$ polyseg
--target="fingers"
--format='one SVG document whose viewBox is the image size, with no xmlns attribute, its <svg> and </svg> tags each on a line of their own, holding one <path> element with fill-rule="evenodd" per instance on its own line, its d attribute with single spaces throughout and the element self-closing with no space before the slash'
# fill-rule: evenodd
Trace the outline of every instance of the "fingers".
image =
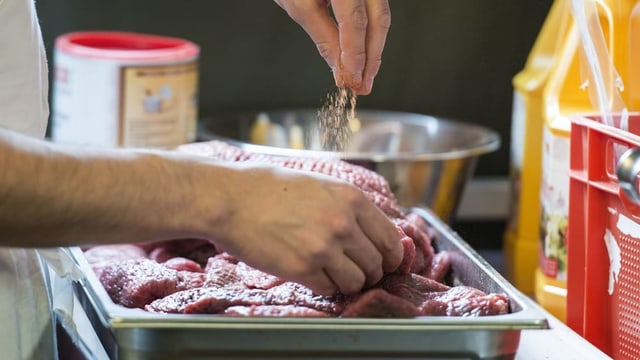
<svg viewBox="0 0 640 360">
<path fill-rule="evenodd" d="M 338 28 L 324 0 L 302 0 L 296 1 L 288 0 L 276 0 L 276 3 L 287 12 L 290 17 L 302 27 L 316 45 L 320 54 L 325 60 L 334 73 L 334 76 L 339 74 L 340 60 L 340 43 L 339 39 Z"/>
<path fill-rule="evenodd" d="M 314 293 L 327 296 L 331 296 L 335 294 L 338 288 L 330 276 L 325 270 L 314 273 L 313 277 L 303 279 L 302 283 L 309 287 Z"/>
<path fill-rule="evenodd" d="M 357 224 L 356 224 L 351 238 L 347 240 L 344 246 L 344 254 L 346 258 L 358 268 L 363 275 L 362 281 L 357 284 L 347 284 L 347 286 L 359 286 L 355 291 L 359 290 L 364 286 L 370 286 L 378 282 L 383 277 L 382 257 L 381 253 L 367 237 Z M 342 290 L 342 283 L 336 281 Z M 353 289 L 347 289 L 351 291 Z"/>
<path fill-rule="evenodd" d="M 379 269 L 379 274 L 374 277 L 378 280 L 368 282 L 365 274 L 360 266 L 355 263 L 352 259 L 344 254 L 331 256 L 329 261 L 325 263 L 321 270 L 308 273 L 306 273 L 298 278 L 295 277 L 290 280 L 304 284 L 317 294 L 329 296 L 335 295 L 338 290 L 343 294 L 348 295 L 357 293 L 366 285 L 375 284 L 382 276 L 382 271 Z M 373 273 L 377 273 L 374 269 Z"/>
<path fill-rule="evenodd" d="M 352 261 L 349 257 L 343 255 L 334 257 L 332 262 L 328 263 L 324 270 L 325 274 L 330 278 L 340 292 L 346 295 L 350 295 L 358 293 L 363 287 L 366 281 L 365 275 L 357 264 Z"/>
<path fill-rule="evenodd" d="M 340 246 L 329 248 L 333 249 L 330 253 L 325 251 L 316 254 L 313 259 L 321 264 L 325 277 L 318 277 L 314 272 L 314 280 L 319 284 L 311 289 L 321 294 L 330 295 L 337 290 L 346 295 L 358 293 L 363 287 L 374 285 L 382 279 L 385 271 L 391 272 L 400 265 L 403 255 L 403 251 L 396 228 L 385 215 L 358 191 L 362 197 L 362 201 L 355 201 L 357 210 L 363 202 L 365 205 L 355 219 L 349 221 L 342 217 L 336 223 L 334 236 Z"/>
<path fill-rule="evenodd" d="M 315 255 L 311 261 L 318 261 L 324 273 L 333 285 L 333 290 L 338 290 L 342 293 L 348 295 L 357 293 L 365 286 L 369 286 L 378 282 L 383 277 L 382 256 L 378 250 L 359 227 L 354 217 L 350 222 L 346 217 L 341 217 L 334 222 L 336 226 L 332 243 L 341 245 L 329 247 Z M 332 289 L 325 284 L 321 285 L 328 291 Z"/>
<path fill-rule="evenodd" d="M 340 54 L 340 70 L 338 86 L 348 86 L 354 89 L 357 95 L 365 95 L 370 93 L 373 85 L 373 81 L 379 70 L 381 63 L 381 59 L 391 21 L 391 11 L 387 0 L 352 0 L 346 1 L 341 0 L 332 2 L 333 11 L 338 25 L 341 53 Z"/>
<path fill-rule="evenodd" d="M 378 282 L 383 277 L 383 271 L 392 272 L 400 265 L 404 256 L 404 250 L 396 227 L 387 216 L 358 189 L 352 186 L 345 186 L 341 185 L 334 188 L 337 198 L 345 202 L 350 210 L 343 213 L 338 212 L 338 218 L 334 218 L 331 227 L 339 240 L 343 253 L 357 269 L 353 268 L 351 264 L 345 263 L 344 259 L 332 264 L 333 268 L 329 268 L 325 265 L 326 269 L 334 269 L 338 266 L 343 266 L 342 271 L 334 271 L 329 274 L 340 290 L 352 291 L 353 286 L 357 286 L 358 290 L 365 286 L 369 286 Z M 362 282 L 348 284 L 345 279 L 350 276 L 353 282 L 360 275 L 356 270 L 362 273 L 363 278 Z M 334 257 L 325 257 L 332 261 Z"/>
<path fill-rule="evenodd" d="M 404 255 L 404 251 L 400 241 L 398 233 L 395 226 L 382 211 L 372 204 L 368 202 L 367 206 L 363 206 L 357 216 L 357 220 L 360 227 L 368 239 L 376 248 L 382 258 L 382 269 L 387 272 L 392 272 L 399 266 L 402 261 Z"/>
<path fill-rule="evenodd" d="M 328 7 L 329 0 L 274 0 L 278 5 L 288 12 L 290 17 L 300 25 L 314 41 L 320 53 L 332 70 L 336 85 L 340 87 L 350 87 L 359 95 L 370 94 L 374 79 L 380 69 L 382 53 L 391 21 L 390 8 L 387 0 L 330 0 L 333 13 L 333 18 Z"/>
<path fill-rule="evenodd" d="M 353 234 L 349 238 L 345 239 L 344 253 L 339 255 L 330 256 L 330 262 L 325 265 L 324 272 L 339 291 L 347 295 L 358 293 L 364 286 L 370 286 L 378 282 L 383 277 L 382 262 L 382 256 L 365 235 L 356 225 Z"/>
<path fill-rule="evenodd" d="M 391 23 L 391 11 L 387 0 L 367 0 L 366 5 L 368 17 L 368 21 L 366 41 L 366 62 L 363 74 L 363 80 L 361 86 L 355 90 L 356 94 L 361 95 L 366 95 L 371 93 L 374 79 L 380 68 L 382 60 L 382 54 L 385 44 L 387 36 Z"/>
<path fill-rule="evenodd" d="M 366 37 L 368 22 L 367 9 L 364 0 L 336 0 L 331 3 L 336 21 L 338 26 L 340 53 L 340 73 L 339 77 L 344 85 L 355 89 L 361 87 L 363 72 L 366 61 Z"/>
</svg>

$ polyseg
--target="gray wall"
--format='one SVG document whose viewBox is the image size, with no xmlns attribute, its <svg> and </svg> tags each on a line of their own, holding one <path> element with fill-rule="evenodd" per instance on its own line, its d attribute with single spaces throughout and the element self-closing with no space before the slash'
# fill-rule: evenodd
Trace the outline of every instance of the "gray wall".
<svg viewBox="0 0 640 360">
<path fill-rule="evenodd" d="M 512 91 L 511 79 L 521 69 L 549 8 L 552 0 L 391 0 L 392 24 L 383 58 L 383 65 L 371 95 L 357 99 L 359 108 L 409 111 L 444 116 L 477 123 L 496 129 L 502 135 L 503 145 L 499 151 L 481 158 L 477 171 L 477 175 L 502 176 L 508 174 L 509 144 Z M 200 117 L 219 112 L 241 110 L 258 110 L 285 107 L 319 107 L 326 93 L 333 89 L 331 74 L 304 31 L 287 16 L 279 7 L 269 0 L 102 0 L 36 0 L 46 44 L 50 56 L 55 37 L 66 32 L 78 30 L 124 30 L 162 34 L 187 38 L 201 45 Z"/>
</svg>

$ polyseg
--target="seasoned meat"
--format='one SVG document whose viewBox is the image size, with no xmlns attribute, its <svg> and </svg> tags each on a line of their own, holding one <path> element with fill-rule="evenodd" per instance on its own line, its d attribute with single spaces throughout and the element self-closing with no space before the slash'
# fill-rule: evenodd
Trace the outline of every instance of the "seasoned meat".
<svg viewBox="0 0 640 360">
<path fill-rule="evenodd" d="M 444 316 L 477 316 L 503 314 L 509 312 L 509 301 L 505 294 L 486 294 L 477 289 L 464 286 L 451 287 L 443 283 L 450 271 L 450 258 L 447 252 L 435 252 L 432 245 L 434 232 L 420 216 L 413 214 L 403 214 L 398 207 L 395 198 L 383 177 L 364 168 L 338 160 L 280 157 L 251 153 L 221 142 L 210 142 L 190 145 L 181 150 L 226 161 L 253 161 L 326 174 L 348 181 L 360 188 L 396 225 L 404 251 L 402 263 L 396 271 L 385 275 L 379 283 L 352 296 L 337 295 L 330 297 L 314 294 L 311 290 L 299 284 L 288 282 L 253 268 L 219 249 L 209 241 L 180 239 L 109 248 L 96 247 L 86 251 L 87 258 L 113 301 L 124 306 L 145 309 L 150 312 L 196 314 L 215 314 L 231 316 L 385 317 Z"/>
<path fill-rule="evenodd" d="M 262 289 L 250 289 L 239 284 L 230 285 L 222 288 L 204 287 L 186 290 L 174 293 L 161 299 L 156 300 L 147 305 L 146 310 L 154 312 L 194 314 L 215 314 L 222 313 L 226 309 L 233 306 L 282 305 L 292 305 L 301 306 L 337 316 L 343 311 L 343 302 L 339 298 L 316 295 L 304 286 L 290 282 L 286 282 L 266 290 Z"/>
<path fill-rule="evenodd" d="M 291 305 L 252 305 L 250 306 L 232 306 L 227 308 L 223 313 L 224 315 L 246 317 L 327 317 L 331 315 L 328 313 L 301 306 Z"/>
<path fill-rule="evenodd" d="M 104 268 L 99 278 L 113 302 L 129 307 L 142 308 L 147 304 L 156 299 L 165 297 L 178 291 L 202 286 L 205 280 L 205 274 L 186 271 L 176 271 L 149 259 L 135 259 L 116 262 Z"/>
</svg>

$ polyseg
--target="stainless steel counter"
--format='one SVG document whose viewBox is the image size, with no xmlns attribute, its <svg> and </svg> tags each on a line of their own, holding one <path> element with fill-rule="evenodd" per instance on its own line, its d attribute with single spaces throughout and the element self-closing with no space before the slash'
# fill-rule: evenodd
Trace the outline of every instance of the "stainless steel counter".
<svg viewBox="0 0 640 360">
<path fill-rule="evenodd" d="M 550 328 L 549 330 L 522 330 L 519 348 L 516 356 L 516 360 L 533 360 L 554 359 L 573 360 L 610 359 L 610 357 L 603 353 L 559 320 L 547 312 L 547 316 Z M 482 249 L 477 252 L 498 271 L 504 274 L 504 268 L 503 255 L 501 249 Z"/>
<path fill-rule="evenodd" d="M 516 356 L 516 360 L 541 360 L 545 359 L 572 360 L 587 360 L 612 359 L 603 353 L 556 318 L 549 314 L 548 315 L 550 330 L 522 330 L 519 348 Z"/>
</svg>

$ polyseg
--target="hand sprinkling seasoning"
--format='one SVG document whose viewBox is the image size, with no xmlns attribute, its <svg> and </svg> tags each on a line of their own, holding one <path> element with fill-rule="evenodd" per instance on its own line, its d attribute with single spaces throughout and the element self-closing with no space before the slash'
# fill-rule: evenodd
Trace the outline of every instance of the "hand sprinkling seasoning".
<svg viewBox="0 0 640 360">
<path fill-rule="evenodd" d="M 332 151 L 345 151 L 350 141 L 351 135 L 350 121 L 355 118 L 356 94 L 349 88 L 338 88 L 337 91 L 328 94 L 325 102 L 318 112 L 318 118 L 320 134 L 320 138 L 323 150 Z"/>
</svg>

